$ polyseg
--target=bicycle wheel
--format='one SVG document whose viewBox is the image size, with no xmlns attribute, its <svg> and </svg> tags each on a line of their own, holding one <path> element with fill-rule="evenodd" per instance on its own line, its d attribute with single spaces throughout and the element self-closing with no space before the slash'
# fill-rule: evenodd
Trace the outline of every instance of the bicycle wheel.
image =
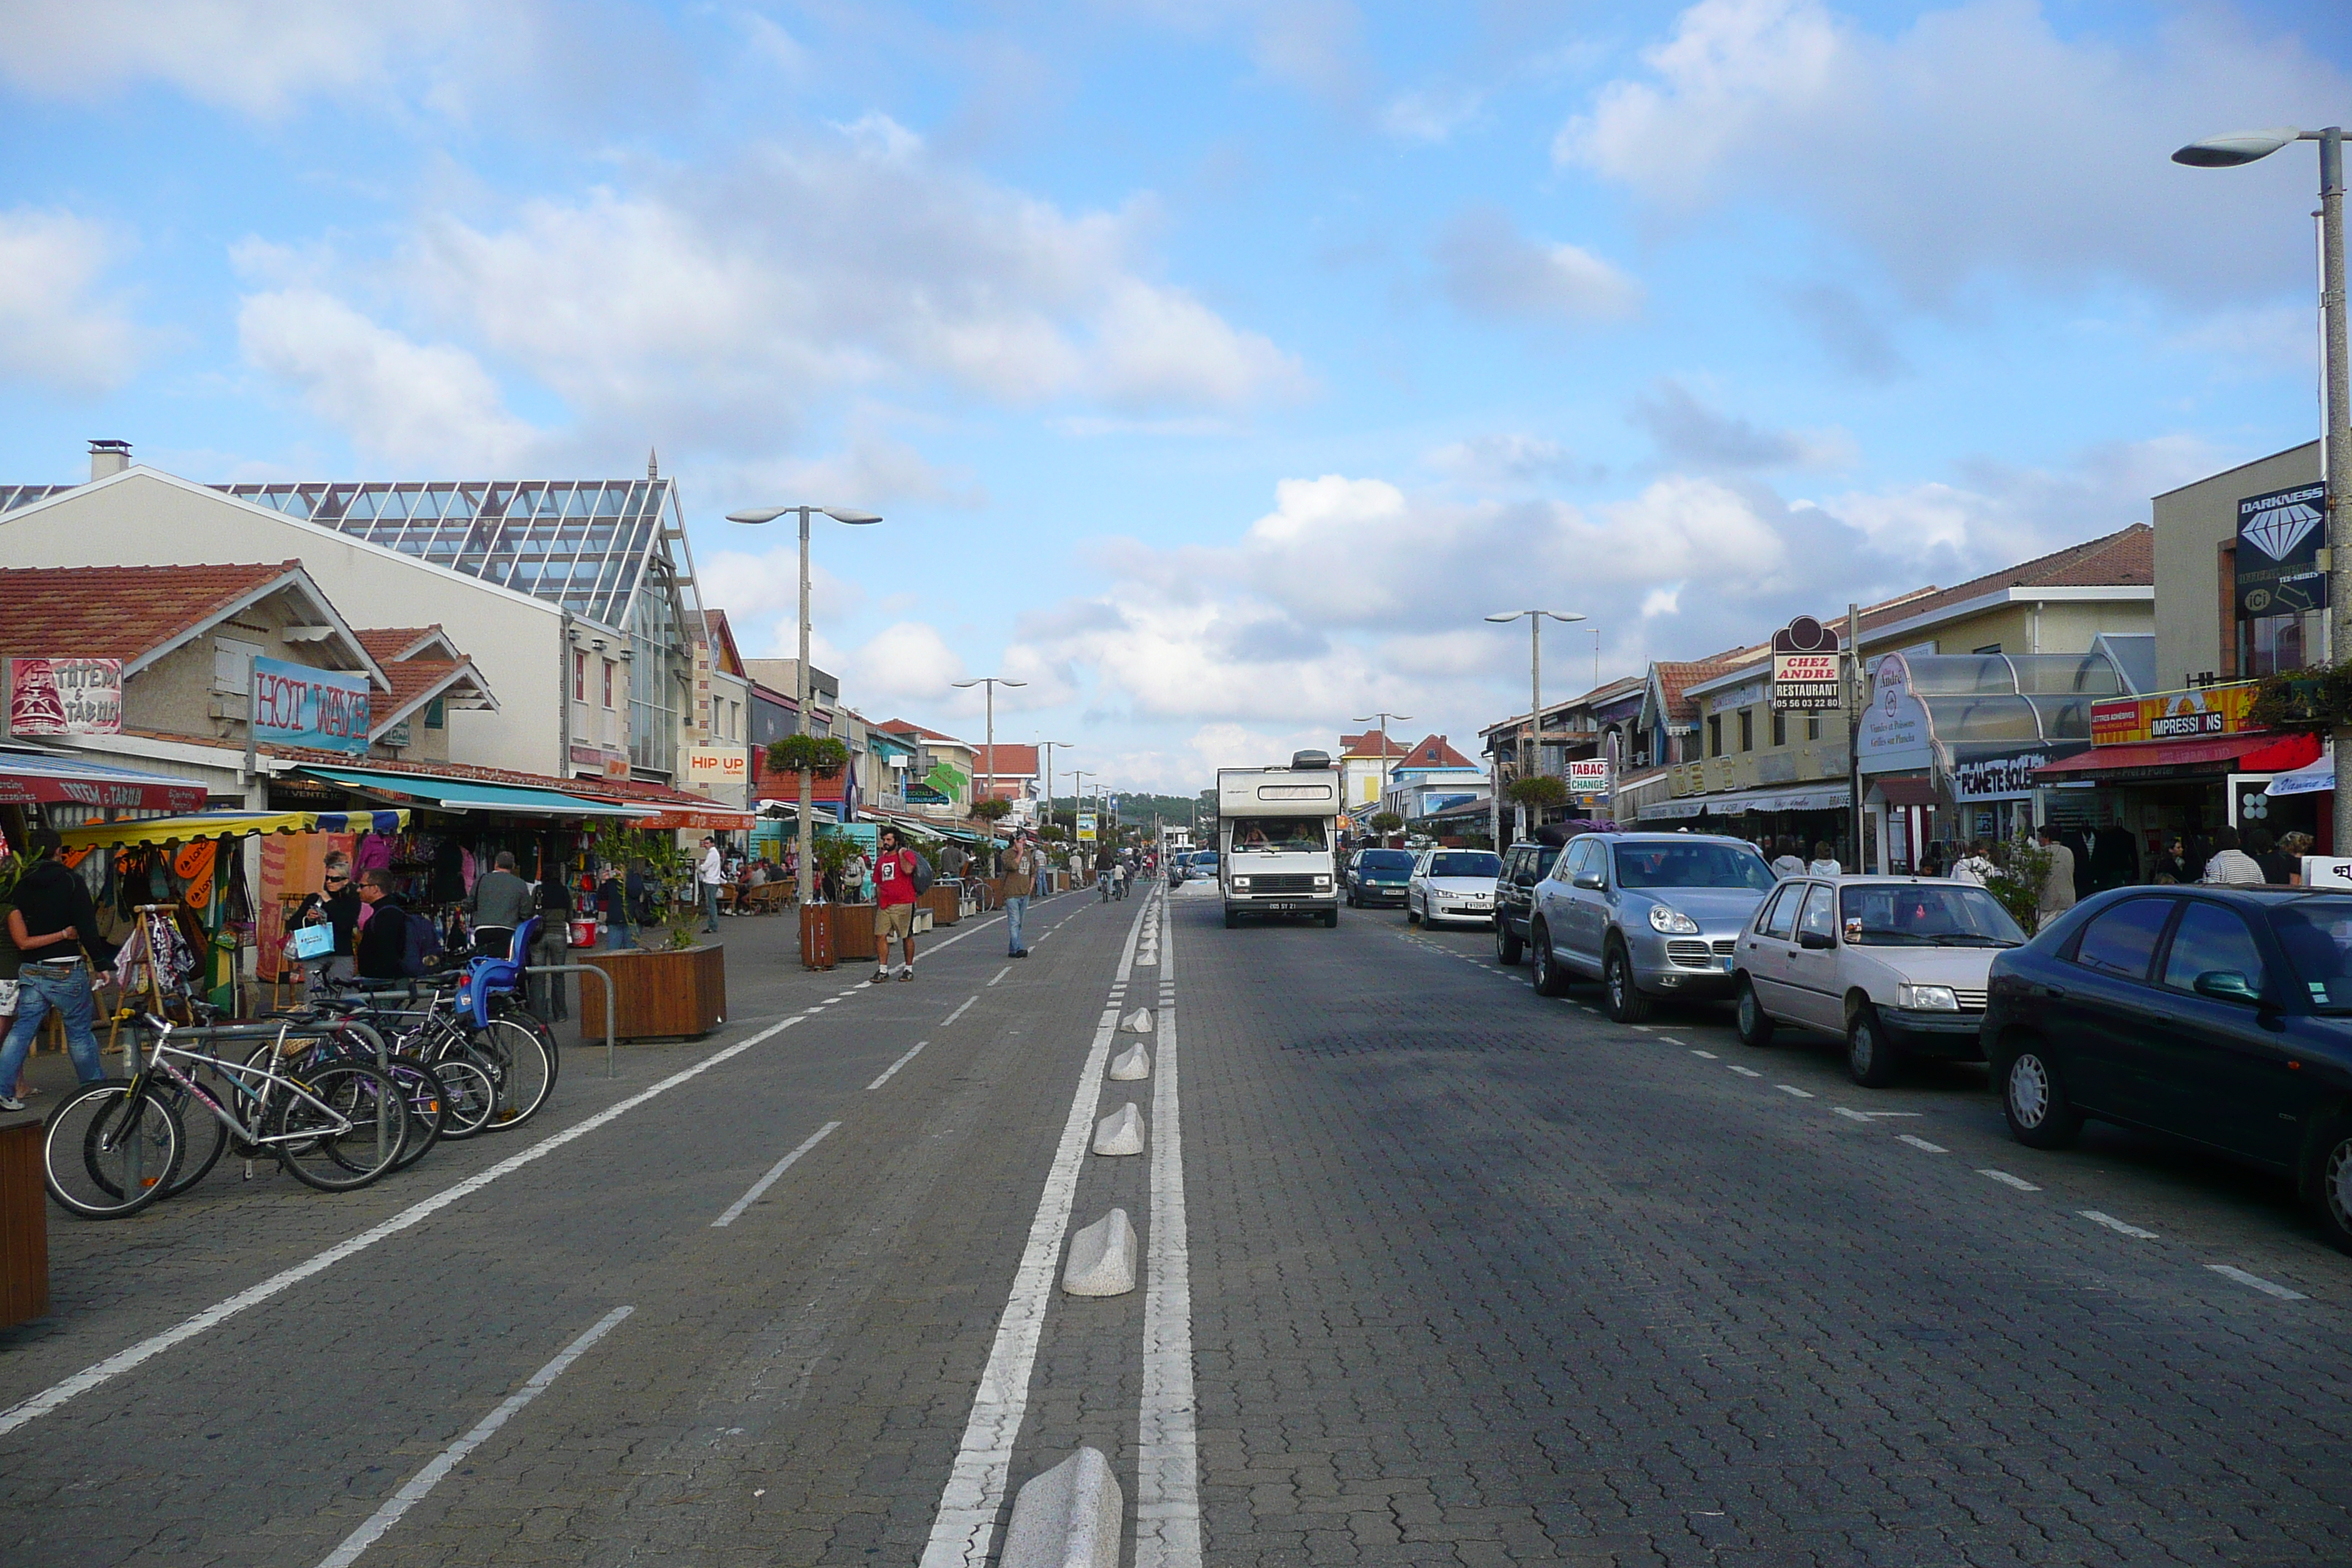
<svg viewBox="0 0 2352 1568">
<path fill-rule="evenodd" d="M 367 1185 L 391 1169 L 406 1142 L 406 1114 L 396 1082 L 373 1065 L 337 1059 L 298 1076 L 300 1091 L 281 1084 L 271 1086 L 272 1109 L 267 1135 L 282 1165 L 299 1180 L 320 1190 L 342 1191 Z"/>
<path fill-rule="evenodd" d="M 44 1124 L 45 1186 L 58 1205 L 87 1218 L 116 1218 L 133 1214 L 162 1198 L 177 1167 L 182 1149 L 181 1130 L 172 1109 L 151 1095 L 142 1094 L 136 1113 L 126 1112 L 131 1081 L 109 1078 L 81 1087 L 55 1109 Z"/>
<path fill-rule="evenodd" d="M 524 1124 L 542 1108 L 553 1085 L 555 1063 L 537 1033 L 510 1018 L 493 1018 L 487 1026 L 472 1034 L 470 1042 L 481 1052 L 497 1082 L 499 1096 L 496 1110 L 486 1126 L 488 1131 L 506 1131 Z"/>
<path fill-rule="evenodd" d="M 547 1055 L 551 1089 L 561 1070 L 559 1042 L 551 1026 L 525 1005 L 518 994 L 494 1000 L 491 1016 L 495 1018 L 506 1018 L 522 1025 L 539 1037 Z"/>
<path fill-rule="evenodd" d="M 439 1135 L 443 1141 L 462 1141 L 480 1132 L 498 1109 L 497 1079 L 488 1067 L 471 1058 L 462 1047 L 428 1064 L 440 1081 L 443 1091 L 443 1117 Z"/>
<path fill-rule="evenodd" d="M 449 1098 L 444 1081 L 432 1066 L 415 1057 L 396 1053 L 388 1058 L 388 1069 L 400 1089 L 408 1112 L 406 1138 L 392 1169 L 404 1170 L 416 1163 L 444 1133 Z"/>
<path fill-rule="evenodd" d="M 173 1081 L 163 1080 L 151 1083 L 150 1092 L 172 1112 L 181 1130 L 182 1144 L 179 1168 L 162 1192 L 163 1197 L 175 1197 L 199 1184 L 217 1163 L 228 1146 L 229 1130 L 203 1100 Z M 217 1085 L 205 1087 L 226 1104 L 230 1098 Z"/>
</svg>

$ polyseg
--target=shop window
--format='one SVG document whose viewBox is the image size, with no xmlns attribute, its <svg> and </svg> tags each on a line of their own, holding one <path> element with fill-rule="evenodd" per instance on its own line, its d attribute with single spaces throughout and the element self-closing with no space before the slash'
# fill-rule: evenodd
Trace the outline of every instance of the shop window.
<svg viewBox="0 0 2352 1568">
<path fill-rule="evenodd" d="M 614 661 L 608 659 L 603 661 L 602 681 L 603 698 L 603 707 L 608 710 L 615 708 L 615 673 L 616 666 Z"/>
<path fill-rule="evenodd" d="M 1754 736 L 1753 710 L 1743 709 L 1738 715 L 1739 748 L 1742 752 L 1751 752 L 1754 748 Z"/>
<path fill-rule="evenodd" d="M 1707 720 L 1707 753 L 1712 756 L 1721 756 L 1724 752 L 1721 715 L 1710 715 Z"/>
<path fill-rule="evenodd" d="M 2305 668 L 2320 644 L 2320 617 L 2323 612 L 2315 611 L 2294 615 L 2242 619 L 2238 622 L 2238 673 L 2243 677 L 2256 677 Z"/>
<path fill-rule="evenodd" d="M 1821 737 L 1821 721 L 1819 713 L 1809 713 L 1806 717 L 1806 738 L 1808 742 L 1817 742 Z"/>
<path fill-rule="evenodd" d="M 1977 655 L 2000 655 L 2003 650 L 2000 643 L 1995 643 L 1973 648 L 1971 652 Z"/>
<path fill-rule="evenodd" d="M 227 637 L 219 637 L 215 640 L 214 671 L 212 688 L 215 692 L 249 694 L 251 689 L 253 660 L 264 654 L 263 646 Z"/>
<path fill-rule="evenodd" d="M 584 652 L 574 650 L 572 657 L 572 697 L 575 701 L 583 702 L 586 701 L 586 684 L 587 657 Z"/>
<path fill-rule="evenodd" d="M 1786 724 L 1786 715 L 1776 710 L 1771 716 L 1771 745 L 1775 747 L 1786 746 L 1788 741 Z"/>
</svg>

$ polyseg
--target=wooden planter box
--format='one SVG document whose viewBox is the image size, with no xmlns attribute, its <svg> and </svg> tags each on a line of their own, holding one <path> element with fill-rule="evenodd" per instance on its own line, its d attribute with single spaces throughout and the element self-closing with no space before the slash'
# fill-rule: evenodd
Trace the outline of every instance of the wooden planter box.
<svg viewBox="0 0 2352 1568">
<path fill-rule="evenodd" d="M 837 957 L 834 937 L 831 907 L 827 905 L 795 906 L 799 924 L 802 961 L 806 968 L 814 970 L 829 970 L 836 966 Z"/>
<path fill-rule="evenodd" d="M 953 926 L 961 918 L 961 889 L 936 884 L 930 890 L 921 896 L 921 906 L 931 910 L 936 927 Z"/>
<path fill-rule="evenodd" d="M 46 1226 L 47 1202 L 43 1180 L 42 1124 L 35 1120 L 0 1130 L 0 1329 L 48 1315 L 49 1272 Z"/>
<path fill-rule="evenodd" d="M 876 906 L 870 903 L 845 903 L 831 905 L 835 955 L 840 960 L 872 960 L 877 954 L 874 924 Z"/>
<path fill-rule="evenodd" d="M 727 1004 L 723 944 L 704 944 L 674 952 L 645 948 L 574 953 L 579 962 L 603 969 L 612 976 L 616 1000 L 613 1031 L 617 1039 L 700 1037 L 725 1021 Z M 580 1016 L 583 1037 L 591 1043 L 602 1038 L 604 1028 L 604 985 L 596 982 L 582 982 Z"/>
</svg>

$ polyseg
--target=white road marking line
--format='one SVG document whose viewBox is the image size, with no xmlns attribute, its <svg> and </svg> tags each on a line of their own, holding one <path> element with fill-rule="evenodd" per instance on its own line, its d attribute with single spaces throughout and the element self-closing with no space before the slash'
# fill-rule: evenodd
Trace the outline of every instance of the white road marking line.
<svg viewBox="0 0 2352 1568">
<path fill-rule="evenodd" d="M 1862 1111 L 1841 1106 L 1832 1108 L 1833 1113 L 1851 1120 L 1865 1123 L 1883 1119 L 1918 1118 L 1923 1112 L 1878 1110 Z"/>
<path fill-rule="evenodd" d="M 1654 1032 L 1650 1026 L 1628 1026 L 1633 1032 L 1650 1033 Z"/>
<path fill-rule="evenodd" d="M 1785 1084 L 1776 1084 L 1774 1087 L 1780 1091 L 1799 1099 L 1811 1099 L 1815 1097 L 1812 1092 L 1795 1086 Z"/>
<path fill-rule="evenodd" d="M 1000 970 L 987 984 L 987 987 L 992 987 L 999 984 L 1010 972 L 1012 964 L 1008 963 Z"/>
<path fill-rule="evenodd" d="M 940 1026 L 944 1027 L 952 1024 L 977 1001 L 977 994 L 974 994 L 951 1013 Z"/>
<path fill-rule="evenodd" d="M 714 1228 L 722 1228 L 730 1226 L 799 1159 L 841 1124 L 838 1121 L 825 1124 L 785 1155 L 710 1225 Z"/>
<path fill-rule="evenodd" d="M 319 1568 L 346 1568 L 395 1524 L 415 1503 L 422 1500 L 466 1458 L 543 1392 L 584 1352 L 633 1312 L 634 1307 L 625 1305 L 614 1309 L 544 1366 L 523 1386 L 425 1467 L 320 1563 Z"/>
<path fill-rule="evenodd" d="M 1057 1263 L 1064 1245 L 1087 1142 L 1101 1096 L 1102 1074 L 1119 1016 L 1116 1004 L 1105 1007 L 1087 1053 L 1022 1256 L 921 1561 L 923 1568 L 974 1568 L 987 1561 L 1008 1485 L 1012 1453 L 1024 1420 L 1046 1308 L 1055 1294 Z M 1128 981 L 1148 902 L 1139 909 L 1125 942 L 1115 978 L 1122 985 Z"/>
<path fill-rule="evenodd" d="M 1135 1568 L 1198 1568 L 1202 1559 L 1186 1207 L 1179 1098 L 1178 1027 L 1172 981 L 1174 963 L 1172 926 L 1166 936 L 1153 1088 L 1150 1228 L 1137 1468 Z"/>
<path fill-rule="evenodd" d="M 1720 1059 L 1717 1054 L 1704 1049 L 1691 1048 L 1691 1054 L 1705 1059 L 1713 1060 Z"/>
<path fill-rule="evenodd" d="M 1763 1075 L 1759 1072 L 1737 1064 L 1731 1064 L 1726 1063 L 1727 1069 L 1747 1078 L 1753 1079 L 1760 1079 Z"/>
<path fill-rule="evenodd" d="M 867 1091 L 878 1089 L 893 1076 L 925 1048 L 929 1042 L 922 1039 L 887 1068 L 866 1087 Z"/>
<path fill-rule="evenodd" d="M 1977 1173 L 2021 1192 L 2038 1192 L 2042 1190 L 2040 1186 L 2002 1171 L 1991 1169 L 1979 1169 Z"/>
<path fill-rule="evenodd" d="M 2307 1295 L 2230 1265 L 2221 1264 L 2208 1264 L 2207 1269 L 2278 1299 L 2288 1300 L 2308 1300 Z"/>
<path fill-rule="evenodd" d="M 1896 1135 L 1897 1141 L 1926 1152 L 1936 1154 L 1942 1154 L 1949 1152 L 1945 1147 L 1912 1134 L 1904 1133 Z"/>
<path fill-rule="evenodd" d="M 421 1201 L 367 1229 L 66 1379 L 0 1413 L 0 1436 L 5 1436 L 82 1394 L 387 1238 L 417 1225 L 429 1216 L 738 1056 L 802 1021 L 798 1016 L 782 1020 L 511 1156 Z"/>
<path fill-rule="evenodd" d="M 2139 1239 L 2153 1240 L 2160 1239 L 2157 1233 L 2130 1224 L 2098 1210 L 2077 1211 L 2078 1215 L 2117 1233 Z"/>
</svg>

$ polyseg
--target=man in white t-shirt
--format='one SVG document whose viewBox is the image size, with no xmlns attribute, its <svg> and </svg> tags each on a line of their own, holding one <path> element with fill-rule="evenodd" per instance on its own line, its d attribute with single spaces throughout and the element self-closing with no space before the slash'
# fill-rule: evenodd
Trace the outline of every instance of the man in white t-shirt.
<svg viewBox="0 0 2352 1568">
<path fill-rule="evenodd" d="M 702 852 L 697 872 L 698 888 L 706 921 L 705 931 L 714 933 L 718 931 L 719 891 L 726 878 L 723 860 L 714 837 L 706 837 L 702 843 Z"/>
</svg>

